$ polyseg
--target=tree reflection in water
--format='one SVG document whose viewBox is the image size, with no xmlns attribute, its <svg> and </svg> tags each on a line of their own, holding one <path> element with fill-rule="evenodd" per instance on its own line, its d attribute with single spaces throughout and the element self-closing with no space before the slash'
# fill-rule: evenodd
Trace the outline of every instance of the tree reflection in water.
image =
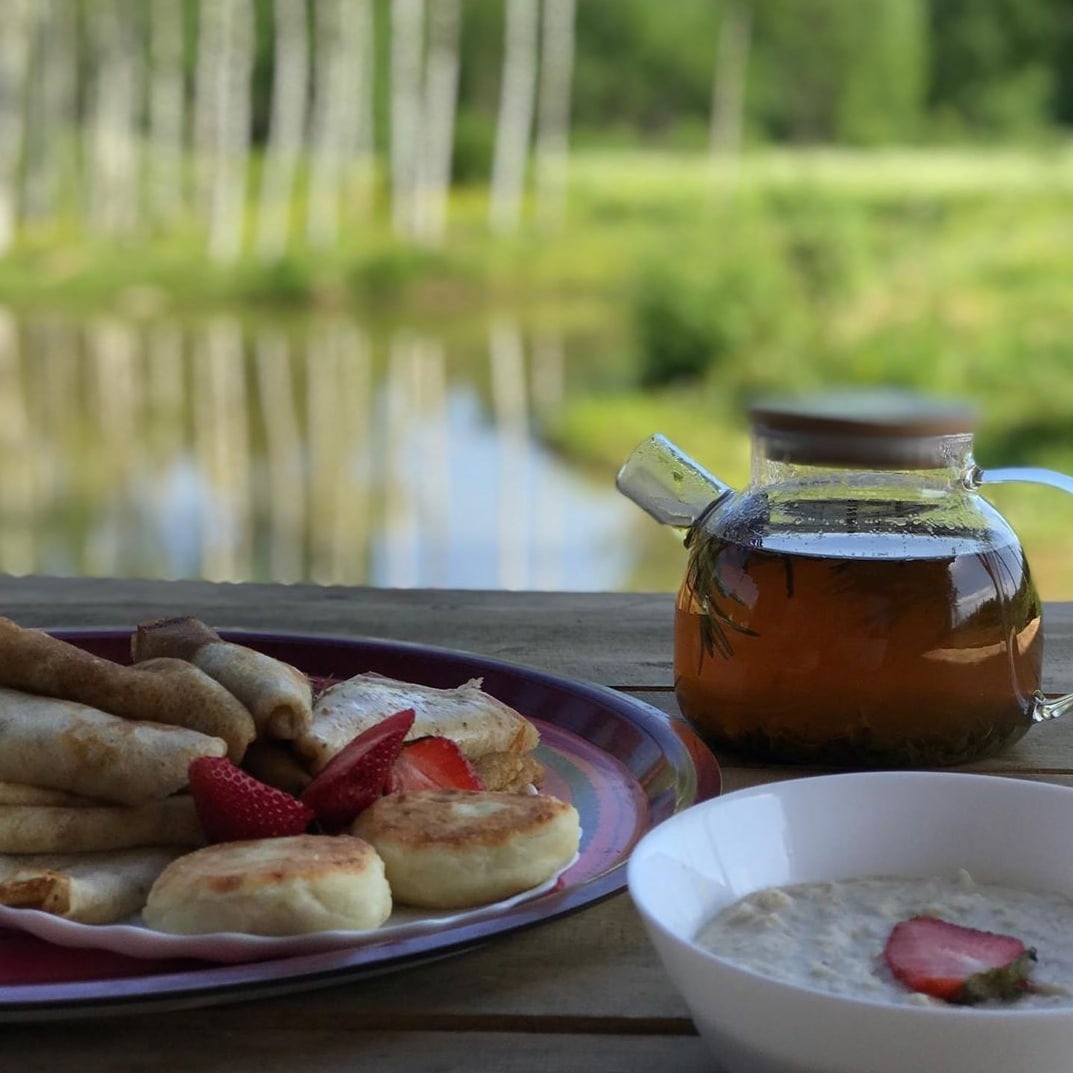
<svg viewBox="0 0 1073 1073">
<path fill-rule="evenodd" d="M 612 473 L 602 484 L 584 479 L 544 450 L 530 432 L 534 415 L 562 399 L 562 346 L 530 342 L 510 319 L 493 322 L 480 352 L 457 362 L 441 340 L 404 330 L 375 341 L 352 319 L 248 326 L 228 315 L 193 324 L 106 318 L 81 321 L 0 313 L 0 570 L 15 574 L 263 580 L 385 586 L 591 590 L 624 588 L 632 566 L 627 534 L 635 512 L 614 490 Z"/>
</svg>

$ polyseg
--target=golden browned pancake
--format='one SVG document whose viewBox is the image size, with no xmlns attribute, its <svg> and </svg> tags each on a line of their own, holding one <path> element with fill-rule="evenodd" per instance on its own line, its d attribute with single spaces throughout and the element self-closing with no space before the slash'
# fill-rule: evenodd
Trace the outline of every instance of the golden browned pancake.
<svg viewBox="0 0 1073 1073">
<path fill-rule="evenodd" d="M 289 837 L 221 843 L 199 849 L 172 862 L 157 879 L 149 893 L 143 916 L 146 923 L 157 930 L 182 934 L 233 932 L 280 936 L 330 930 L 364 930 L 379 927 L 391 914 L 392 900 L 382 861 L 370 844 L 351 836 L 300 835 Z"/>
<path fill-rule="evenodd" d="M 548 795 L 452 790 L 431 790 L 383 796 L 356 819 L 352 831 L 372 844 L 383 859 L 395 902 L 426 908 L 461 908 L 494 902 L 541 884 L 569 863 L 578 850 L 580 836 L 579 817 L 573 806 Z"/>
</svg>

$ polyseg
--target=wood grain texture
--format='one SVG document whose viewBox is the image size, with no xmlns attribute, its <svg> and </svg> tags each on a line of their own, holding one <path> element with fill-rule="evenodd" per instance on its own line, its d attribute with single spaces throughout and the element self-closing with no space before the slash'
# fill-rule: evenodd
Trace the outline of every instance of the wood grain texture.
<svg viewBox="0 0 1073 1073">
<path fill-rule="evenodd" d="M 255 1031 L 238 1033 L 225 1026 L 206 1029 L 195 1024 L 184 1032 L 177 1023 L 153 1020 L 125 1025 L 120 1033 L 115 1025 L 69 1026 L 46 1035 L 27 1028 L 5 1029 L 3 1051 L 6 1067 L 24 1073 L 52 1073 L 59 1069 L 116 1073 L 143 1073 L 160 1070 L 175 1073 L 347 1073 L 376 1070 L 382 1073 L 547 1073 L 551 1071 L 594 1073 L 650 1073 L 654 1069 L 686 1073 L 712 1073 L 712 1060 L 696 1036 L 626 1035 L 612 1033 L 532 1032 L 359 1031 L 332 1027 L 311 1028 L 264 1023 Z"/>
<path fill-rule="evenodd" d="M 628 896 L 622 893 L 572 916 L 489 942 L 481 947 L 422 967 L 290 996 L 106 1021 L 72 1021 L 59 1033 L 55 1024 L 4 1025 L 2 1052 L 8 1066 L 30 1073 L 67 1067 L 90 1073 L 140 1073 L 163 1062 L 170 1073 L 340 1073 L 358 1068 L 419 1072 L 460 1068 L 518 1073 L 550 1069 L 630 1073 L 657 1067 L 686 1073 L 712 1068 L 681 1000 L 668 984 Z M 375 636 L 464 650 L 627 691 L 675 719 L 678 715 L 671 679 L 671 594 L 634 595 L 388 590 L 173 582 L 0 578 L 0 612 L 27 626 L 125 626 L 163 615 L 193 614 L 214 626 L 350 636 Z M 1073 721 L 1036 726 L 1020 744 L 969 769 L 1073 784 Z M 1073 690 L 1073 604 L 1051 604 L 1046 611 L 1045 687 L 1050 691 Z M 721 754 L 725 791 L 815 773 L 811 769 L 762 766 Z"/>
</svg>

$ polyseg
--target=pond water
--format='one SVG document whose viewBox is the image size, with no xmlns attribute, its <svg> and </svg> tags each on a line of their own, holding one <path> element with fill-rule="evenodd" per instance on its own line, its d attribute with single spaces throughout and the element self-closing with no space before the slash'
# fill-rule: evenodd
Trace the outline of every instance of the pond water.
<svg viewBox="0 0 1073 1073">
<path fill-rule="evenodd" d="M 628 591 L 647 542 L 633 538 L 648 521 L 613 488 L 613 474 L 582 475 L 542 446 L 536 433 L 542 417 L 561 402 L 569 377 L 568 346 L 552 335 L 533 340 L 509 320 L 490 323 L 482 336 L 461 344 L 410 330 L 370 332 L 348 317 L 274 323 L 220 315 L 199 322 L 0 313 L 0 571 L 12 574 L 273 581 L 405 587 Z"/>
</svg>

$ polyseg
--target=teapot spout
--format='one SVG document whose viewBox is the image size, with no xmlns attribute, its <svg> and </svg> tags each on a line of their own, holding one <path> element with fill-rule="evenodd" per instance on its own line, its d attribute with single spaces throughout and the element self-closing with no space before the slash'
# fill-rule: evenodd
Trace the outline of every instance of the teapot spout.
<svg viewBox="0 0 1073 1073">
<path fill-rule="evenodd" d="M 647 439 L 634 450 L 618 472 L 615 487 L 660 523 L 681 529 L 688 529 L 716 504 L 733 492 L 732 488 L 714 477 L 661 434 L 655 434 Z"/>
</svg>

